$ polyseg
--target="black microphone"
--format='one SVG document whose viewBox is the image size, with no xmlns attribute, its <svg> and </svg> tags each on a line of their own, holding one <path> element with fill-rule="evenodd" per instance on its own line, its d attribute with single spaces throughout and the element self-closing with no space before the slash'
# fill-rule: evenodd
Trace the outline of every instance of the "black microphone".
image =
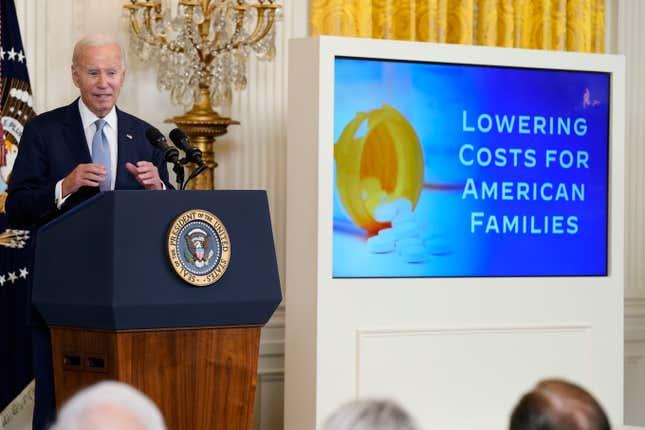
<svg viewBox="0 0 645 430">
<path fill-rule="evenodd" d="M 154 127 L 149 127 L 145 133 L 146 137 L 151 144 L 162 151 L 166 161 L 174 164 L 178 164 L 179 153 L 177 149 L 172 147 L 166 143 L 166 139 L 163 135 L 158 129 Z"/>
<path fill-rule="evenodd" d="M 188 137 L 181 129 L 175 127 L 169 134 L 171 141 L 179 148 L 185 152 L 188 160 L 199 165 L 200 166 L 204 166 L 205 164 L 202 158 L 202 154 L 201 150 L 192 146 Z"/>
</svg>

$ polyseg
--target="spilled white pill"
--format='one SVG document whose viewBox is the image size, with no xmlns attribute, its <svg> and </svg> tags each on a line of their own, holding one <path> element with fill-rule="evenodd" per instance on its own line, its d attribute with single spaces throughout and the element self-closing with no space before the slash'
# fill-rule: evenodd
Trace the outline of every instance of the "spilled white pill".
<svg viewBox="0 0 645 430">
<path fill-rule="evenodd" d="M 374 218 L 380 222 L 391 222 L 391 228 L 381 229 L 377 235 L 368 239 L 368 250 L 373 253 L 389 253 L 395 251 L 403 261 L 413 264 L 429 261 L 435 256 L 443 256 L 452 254 L 453 250 L 445 235 L 434 232 L 425 219 L 417 220 L 417 216 L 412 210 L 412 202 L 405 198 L 398 198 L 391 201 L 378 204 L 373 211 Z"/>
<path fill-rule="evenodd" d="M 383 237 L 383 238 L 391 241 L 395 241 L 396 240 L 396 236 L 395 231 L 391 228 L 384 228 L 379 231 L 378 236 Z"/>
<path fill-rule="evenodd" d="M 414 245 L 416 246 L 411 246 L 403 248 L 399 253 L 403 259 L 409 263 L 417 263 L 422 262 L 429 258 L 426 250 L 424 246 Z"/>
<path fill-rule="evenodd" d="M 416 222 L 407 222 L 399 225 L 395 228 L 393 228 L 397 240 L 418 236 L 417 226 Z"/>
<path fill-rule="evenodd" d="M 392 220 L 396 216 L 397 212 L 397 207 L 391 202 L 385 202 L 378 205 L 373 211 L 374 219 L 379 222 L 388 222 Z"/>
<path fill-rule="evenodd" d="M 389 222 L 399 215 L 410 214 L 412 210 L 412 204 L 407 198 L 398 198 L 388 202 L 384 202 L 375 207 L 373 214 L 375 219 L 379 222 Z"/>
<path fill-rule="evenodd" d="M 391 224 L 392 222 L 392 227 L 396 228 L 402 224 L 409 222 L 416 222 L 415 214 L 411 213 L 399 213 L 392 219 Z"/>
<path fill-rule="evenodd" d="M 367 243 L 368 251 L 374 253 L 386 253 L 393 252 L 395 248 L 395 242 L 393 241 L 378 235 L 368 238 Z"/>
<path fill-rule="evenodd" d="M 413 247 L 415 248 L 419 247 L 424 248 L 424 243 L 420 238 L 416 237 L 410 237 L 398 240 L 397 240 L 395 245 L 396 249 L 400 254 L 404 253 L 406 249 Z"/>
</svg>

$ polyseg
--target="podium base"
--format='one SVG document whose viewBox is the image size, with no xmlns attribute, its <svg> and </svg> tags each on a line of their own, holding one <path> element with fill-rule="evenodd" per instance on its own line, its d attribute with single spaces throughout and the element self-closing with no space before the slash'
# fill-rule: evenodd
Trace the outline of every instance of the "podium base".
<svg viewBox="0 0 645 430">
<path fill-rule="evenodd" d="M 169 429 L 204 430 L 220 429 L 235 430 L 252 430 L 257 376 L 257 368 L 261 326 L 248 327 L 234 327 L 167 329 L 123 331 L 51 327 L 56 404 L 58 408 L 78 390 L 102 380 L 116 380 L 132 385 L 146 394 L 159 406 Z"/>
</svg>

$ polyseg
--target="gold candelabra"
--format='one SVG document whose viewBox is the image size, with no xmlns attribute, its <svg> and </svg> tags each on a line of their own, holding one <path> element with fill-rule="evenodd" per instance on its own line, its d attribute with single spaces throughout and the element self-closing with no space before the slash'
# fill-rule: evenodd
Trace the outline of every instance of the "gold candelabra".
<svg viewBox="0 0 645 430">
<path fill-rule="evenodd" d="M 193 108 L 183 115 L 165 120 L 176 124 L 191 138 L 193 145 L 202 151 L 204 161 L 209 168 L 188 187 L 195 189 L 214 189 L 213 170 L 217 165 L 214 155 L 214 143 L 216 138 L 226 133 L 228 126 L 240 122 L 219 115 L 212 107 L 230 104 L 233 90 L 243 90 L 247 83 L 246 73 L 248 57 L 252 53 L 262 60 L 272 60 L 275 54 L 275 23 L 282 7 L 273 0 L 131 0 L 122 7 L 129 12 L 131 49 L 143 61 L 154 61 L 157 67 L 159 88 L 170 91 L 172 102 Z M 177 8 L 173 16 L 174 3 Z M 192 165 L 189 169 L 193 170 L 197 167 Z"/>
</svg>

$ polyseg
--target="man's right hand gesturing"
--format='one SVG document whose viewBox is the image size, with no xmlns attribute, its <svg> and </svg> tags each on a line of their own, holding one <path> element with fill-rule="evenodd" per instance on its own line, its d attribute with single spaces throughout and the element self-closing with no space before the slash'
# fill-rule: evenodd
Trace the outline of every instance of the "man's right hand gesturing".
<svg viewBox="0 0 645 430">
<path fill-rule="evenodd" d="M 66 176 L 63 180 L 61 189 L 63 198 L 72 193 L 76 192 L 79 188 L 83 186 L 98 187 L 101 182 L 105 181 L 107 172 L 103 165 L 94 163 L 78 164 L 75 169 Z"/>
</svg>

